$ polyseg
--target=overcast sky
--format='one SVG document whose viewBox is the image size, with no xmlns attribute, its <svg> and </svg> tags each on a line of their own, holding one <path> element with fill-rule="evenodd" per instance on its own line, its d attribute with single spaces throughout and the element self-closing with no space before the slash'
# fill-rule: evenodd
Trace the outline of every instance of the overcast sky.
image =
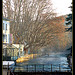
<svg viewBox="0 0 75 75">
<path fill-rule="evenodd" d="M 71 10 L 72 9 L 68 8 L 71 4 L 72 0 L 51 0 L 53 5 L 53 8 L 57 10 L 55 10 L 58 14 L 58 16 L 67 14 L 71 13 Z"/>
</svg>

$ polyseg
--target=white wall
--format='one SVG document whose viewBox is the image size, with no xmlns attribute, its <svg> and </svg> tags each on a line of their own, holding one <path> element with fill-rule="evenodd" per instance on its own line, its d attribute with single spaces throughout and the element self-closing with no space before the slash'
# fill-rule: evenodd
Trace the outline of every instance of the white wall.
<svg viewBox="0 0 75 75">
<path fill-rule="evenodd" d="M 4 25 L 3 34 L 3 35 L 7 35 L 7 42 L 6 42 L 6 38 L 5 41 L 2 43 L 10 43 L 9 42 L 10 38 L 9 40 L 10 34 L 10 22 L 8 21 L 3 20 Z M 7 31 L 6 28 L 6 23 L 7 25 Z"/>
<path fill-rule="evenodd" d="M 20 47 L 21 49 L 21 51 L 23 51 L 24 45 L 22 44 L 11 44 L 18 48 Z"/>
</svg>

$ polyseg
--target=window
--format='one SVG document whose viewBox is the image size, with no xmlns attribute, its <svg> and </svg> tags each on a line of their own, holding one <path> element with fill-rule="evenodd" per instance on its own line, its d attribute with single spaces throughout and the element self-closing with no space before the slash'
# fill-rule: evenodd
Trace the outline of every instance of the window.
<svg viewBox="0 0 75 75">
<path fill-rule="evenodd" d="M 3 24 L 3 31 L 4 29 L 4 22 Z"/>
<path fill-rule="evenodd" d="M 3 34 L 3 41 L 4 43 L 5 36 Z"/>
<path fill-rule="evenodd" d="M 7 29 L 7 23 L 6 25 L 6 31 Z"/>
<path fill-rule="evenodd" d="M 7 42 L 7 35 L 3 35 L 3 42 Z"/>
<path fill-rule="evenodd" d="M 6 39 L 6 43 L 7 41 L 7 35 L 5 37 Z"/>
</svg>

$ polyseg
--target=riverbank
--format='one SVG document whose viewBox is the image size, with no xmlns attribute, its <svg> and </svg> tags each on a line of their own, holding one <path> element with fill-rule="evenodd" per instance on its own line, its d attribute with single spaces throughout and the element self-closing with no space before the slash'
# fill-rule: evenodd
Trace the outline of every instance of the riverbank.
<svg viewBox="0 0 75 75">
<path fill-rule="evenodd" d="M 70 49 L 70 54 L 67 55 L 67 59 L 70 67 L 72 70 L 72 49 Z"/>
<path fill-rule="evenodd" d="M 71 48 L 67 49 L 67 50 L 71 52 L 67 55 L 67 61 L 68 59 L 69 66 L 71 69 L 72 71 L 72 45 Z"/>
<path fill-rule="evenodd" d="M 70 68 L 72 68 L 72 55 L 69 54 L 67 57 L 67 58 Z"/>
<path fill-rule="evenodd" d="M 26 55 L 17 59 L 16 62 L 18 63 L 30 60 L 31 59 L 35 58 L 41 55 L 37 54 L 26 54 Z"/>
</svg>

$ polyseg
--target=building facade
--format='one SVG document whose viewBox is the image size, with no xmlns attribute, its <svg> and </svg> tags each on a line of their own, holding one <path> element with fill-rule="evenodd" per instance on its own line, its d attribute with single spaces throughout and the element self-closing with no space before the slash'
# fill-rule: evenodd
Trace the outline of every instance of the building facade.
<svg viewBox="0 0 75 75">
<path fill-rule="evenodd" d="M 20 50 L 17 51 L 19 52 L 19 56 L 23 56 L 24 54 L 24 44 L 11 44 Z"/>
<path fill-rule="evenodd" d="M 13 34 L 10 34 L 10 44 L 13 44 Z"/>
<path fill-rule="evenodd" d="M 3 43 L 10 43 L 10 20 L 3 17 Z"/>
</svg>

